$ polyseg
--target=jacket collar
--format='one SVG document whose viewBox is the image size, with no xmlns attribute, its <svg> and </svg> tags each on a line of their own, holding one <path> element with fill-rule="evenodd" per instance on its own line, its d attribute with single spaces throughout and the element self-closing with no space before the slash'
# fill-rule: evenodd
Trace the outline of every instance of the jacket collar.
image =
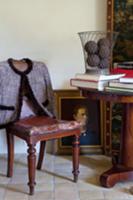
<svg viewBox="0 0 133 200">
<path fill-rule="evenodd" d="M 29 73 L 32 69 L 33 68 L 33 64 L 31 60 L 27 58 L 21 59 L 23 60 L 28 64 L 28 68 L 24 71 L 21 71 L 16 68 L 13 64 L 13 59 L 11 58 L 10 57 L 7 61 L 9 65 L 15 73 L 19 74 L 20 75 L 25 75 Z"/>
</svg>

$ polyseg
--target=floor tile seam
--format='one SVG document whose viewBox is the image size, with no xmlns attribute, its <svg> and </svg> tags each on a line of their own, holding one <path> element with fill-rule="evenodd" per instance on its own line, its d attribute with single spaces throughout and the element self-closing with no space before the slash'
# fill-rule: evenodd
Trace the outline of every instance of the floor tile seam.
<svg viewBox="0 0 133 200">
<path fill-rule="evenodd" d="M 8 189 L 6 187 L 5 190 L 3 197 L 4 197 L 3 200 L 5 200 L 7 192 Z"/>
<path fill-rule="evenodd" d="M 55 176 L 53 176 L 53 200 L 55 200 Z M 53 168 L 56 168 L 55 167 L 55 155 L 53 159 L 54 160 L 53 164 Z M 53 170 L 54 173 L 54 169 Z"/>
<path fill-rule="evenodd" d="M 78 184 L 77 187 L 76 186 L 78 195 L 79 200 L 80 200 L 80 192 L 78 188 Z"/>
<path fill-rule="evenodd" d="M 93 190 L 79 190 L 80 194 L 82 192 L 94 192 L 95 190 L 91 189 Z M 103 197 L 105 200 L 105 196 L 103 192 L 103 190 L 102 192 Z M 100 191 L 101 191 L 100 189 L 99 191 L 97 189 L 96 192 L 97 190 L 99 192 Z M 95 200 L 95 198 L 93 199 L 92 197 L 92 200 Z M 96 200 L 97 200 L 97 199 L 96 198 Z"/>
</svg>

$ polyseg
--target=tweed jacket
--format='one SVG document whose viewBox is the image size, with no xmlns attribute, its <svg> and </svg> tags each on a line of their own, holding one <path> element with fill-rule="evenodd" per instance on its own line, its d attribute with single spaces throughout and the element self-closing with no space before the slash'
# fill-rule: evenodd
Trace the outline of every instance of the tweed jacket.
<svg viewBox="0 0 133 200">
<path fill-rule="evenodd" d="M 45 64 L 41 62 L 33 61 L 29 59 L 24 59 L 27 64 L 28 64 L 28 68 L 24 72 L 17 70 L 18 69 L 13 66 L 13 59 L 9 59 L 6 61 L 0 62 L 0 127 L 3 127 L 19 119 L 21 111 L 22 105 L 22 98 L 23 86 L 24 82 L 25 84 L 28 89 L 28 95 L 32 101 L 34 106 L 36 109 L 36 114 L 40 115 L 44 115 L 52 117 L 56 116 L 55 115 L 55 108 L 54 97 L 51 82 L 49 73 L 47 68 Z"/>
</svg>

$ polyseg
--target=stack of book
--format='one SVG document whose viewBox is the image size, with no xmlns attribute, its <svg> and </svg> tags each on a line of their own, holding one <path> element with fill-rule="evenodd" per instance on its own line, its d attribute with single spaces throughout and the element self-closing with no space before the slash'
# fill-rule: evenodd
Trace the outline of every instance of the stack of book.
<svg viewBox="0 0 133 200">
<path fill-rule="evenodd" d="M 119 80 L 115 81 L 110 81 L 108 86 L 104 88 L 107 90 L 118 91 L 133 92 L 133 82 L 131 83 L 120 82 Z"/>
<path fill-rule="evenodd" d="M 131 68 L 119 68 L 121 67 L 114 69 L 113 68 L 112 73 L 125 73 L 125 76 L 121 77 L 119 80 L 111 81 L 109 83 L 108 87 L 104 88 L 107 90 L 125 91 L 126 92 L 133 92 L 133 68 L 129 67 Z"/>
<path fill-rule="evenodd" d="M 78 87 L 87 88 L 91 89 L 104 90 L 104 89 L 108 84 L 109 80 L 119 79 L 119 78 L 124 76 L 126 74 L 121 73 L 105 75 L 100 74 L 96 74 L 82 73 L 77 73 L 74 78 L 71 78 L 70 81 L 70 85 L 74 87 Z"/>
</svg>

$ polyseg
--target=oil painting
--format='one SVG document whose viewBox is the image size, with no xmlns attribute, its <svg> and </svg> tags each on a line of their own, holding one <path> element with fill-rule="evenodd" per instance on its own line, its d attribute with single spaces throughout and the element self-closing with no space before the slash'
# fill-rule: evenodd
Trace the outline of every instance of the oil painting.
<svg viewBox="0 0 133 200">
<path fill-rule="evenodd" d="M 81 153 L 95 153 L 102 152 L 102 134 L 101 136 L 102 130 L 101 132 L 102 127 L 100 122 L 101 118 L 100 113 L 101 106 L 99 101 L 88 100 L 87 98 L 83 98 L 78 90 L 77 91 L 69 90 L 59 90 L 57 91 L 56 92 L 56 99 L 58 111 L 58 115 L 60 119 L 65 120 L 75 120 L 81 123 L 82 124 L 81 131 L 80 141 Z M 61 153 L 69 153 L 71 149 L 72 143 L 72 137 L 66 137 L 68 138 L 63 138 L 59 141 L 58 148 L 58 152 Z"/>
</svg>

